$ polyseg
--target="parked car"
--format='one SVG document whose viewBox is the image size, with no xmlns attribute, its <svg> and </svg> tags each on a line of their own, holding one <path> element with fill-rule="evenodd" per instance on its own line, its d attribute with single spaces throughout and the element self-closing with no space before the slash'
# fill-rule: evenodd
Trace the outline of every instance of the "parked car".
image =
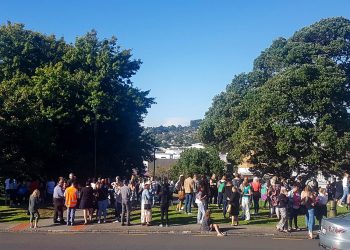
<svg viewBox="0 0 350 250">
<path fill-rule="evenodd" d="M 339 216 L 332 218 L 327 218 L 322 220 L 321 228 L 319 236 L 320 240 L 320 246 L 326 249 L 339 250 L 337 249 L 350 250 L 350 214 L 345 215 Z"/>
</svg>

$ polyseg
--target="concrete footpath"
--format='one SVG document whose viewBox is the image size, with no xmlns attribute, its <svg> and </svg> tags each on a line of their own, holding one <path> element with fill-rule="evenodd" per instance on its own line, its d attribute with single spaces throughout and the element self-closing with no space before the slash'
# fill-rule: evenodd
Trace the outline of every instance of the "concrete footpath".
<svg viewBox="0 0 350 250">
<path fill-rule="evenodd" d="M 29 228 L 29 222 L 22 222 L 0 223 L 0 232 L 30 232 L 53 233 L 69 233 L 67 232 L 77 233 L 81 232 L 86 233 L 108 233 L 131 234 L 179 234 L 183 235 L 216 234 L 213 232 L 200 232 L 200 225 L 195 224 L 183 225 L 179 225 L 173 224 L 168 227 L 161 227 L 157 224 L 150 226 L 141 226 L 139 222 L 133 222 L 131 226 L 121 226 L 121 223 L 114 223 L 113 219 L 110 219 L 105 223 L 100 224 L 96 223 L 84 225 L 83 220 L 82 211 L 78 210 L 76 215 L 75 226 L 70 226 L 57 224 L 53 224 L 52 219 L 41 219 L 39 222 L 39 228 L 35 229 Z M 307 239 L 307 232 L 303 231 L 288 233 L 277 232 L 274 227 L 268 226 L 245 225 L 234 227 L 229 224 L 219 224 L 220 228 L 229 236 L 247 236 L 283 238 L 288 238 Z"/>
</svg>

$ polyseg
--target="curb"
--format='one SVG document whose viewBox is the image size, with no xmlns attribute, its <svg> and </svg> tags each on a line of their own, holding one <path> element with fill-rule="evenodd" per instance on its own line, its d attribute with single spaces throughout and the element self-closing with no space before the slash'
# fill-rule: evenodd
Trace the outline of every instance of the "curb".
<svg viewBox="0 0 350 250">
<path fill-rule="evenodd" d="M 164 235 L 191 235 L 195 236 L 200 235 L 215 235 L 215 233 L 198 231 L 189 231 L 191 230 L 183 231 L 178 231 L 172 230 L 168 231 L 154 230 L 146 230 L 148 231 L 140 230 L 121 230 L 115 229 L 117 230 L 98 229 L 72 230 L 65 229 L 57 230 L 25 230 L 16 232 L 9 229 L 0 229 L 0 233 L 47 233 L 56 234 L 65 233 L 63 234 L 70 233 L 112 233 L 116 234 L 137 235 L 149 235 L 153 234 Z M 269 238 L 294 239 L 307 239 L 306 235 L 281 234 L 275 233 L 268 233 L 250 232 L 252 233 L 244 232 L 227 232 L 226 236 L 251 237 L 265 237 Z"/>
</svg>

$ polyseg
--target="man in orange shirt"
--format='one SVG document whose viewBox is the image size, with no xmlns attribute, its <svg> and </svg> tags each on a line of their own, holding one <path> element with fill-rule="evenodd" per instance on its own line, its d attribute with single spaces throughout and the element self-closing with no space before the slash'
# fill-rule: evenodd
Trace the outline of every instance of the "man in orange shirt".
<svg viewBox="0 0 350 250">
<path fill-rule="evenodd" d="M 77 183 L 74 179 L 74 181 L 69 180 L 67 185 L 71 185 L 65 190 L 64 197 L 65 195 L 65 204 L 67 208 L 67 226 L 73 226 L 74 222 L 76 206 L 77 206 L 77 197 L 78 199 L 77 192 Z"/>
</svg>

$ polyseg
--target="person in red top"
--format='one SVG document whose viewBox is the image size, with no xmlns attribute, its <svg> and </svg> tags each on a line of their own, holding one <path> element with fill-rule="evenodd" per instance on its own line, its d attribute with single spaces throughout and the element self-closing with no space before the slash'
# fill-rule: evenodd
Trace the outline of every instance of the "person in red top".
<svg viewBox="0 0 350 250">
<path fill-rule="evenodd" d="M 259 201 L 261 197 L 261 185 L 260 181 L 258 177 L 254 177 L 253 180 L 252 185 L 251 183 L 253 194 L 254 211 L 254 215 L 258 215 L 259 211 Z"/>
<path fill-rule="evenodd" d="M 69 180 L 68 183 L 69 187 L 66 189 L 64 194 L 65 198 L 65 204 L 67 208 L 67 226 L 71 226 L 74 224 L 75 212 L 77 204 L 78 195 L 77 194 L 77 183 L 74 179 L 74 181 Z"/>
</svg>

